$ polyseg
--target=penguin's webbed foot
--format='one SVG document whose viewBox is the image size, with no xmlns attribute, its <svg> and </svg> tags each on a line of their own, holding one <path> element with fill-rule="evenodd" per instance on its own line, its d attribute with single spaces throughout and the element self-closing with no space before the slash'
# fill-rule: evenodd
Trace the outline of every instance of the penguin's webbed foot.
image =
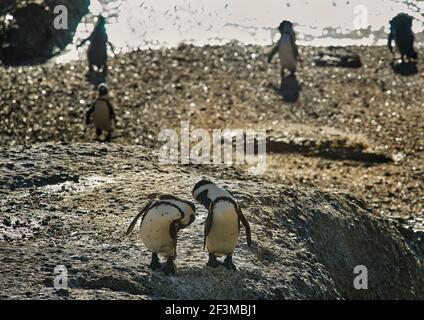
<svg viewBox="0 0 424 320">
<path fill-rule="evenodd" d="M 162 270 L 165 274 L 166 275 L 175 274 L 176 270 L 176 267 L 174 263 L 173 259 L 168 259 L 164 265 L 162 266 Z"/>
<path fill-rule="evenodd" d="M 225 260 L 224 261 L 224 265 L 227 269 L 237 271 L 237 268 L 232 261 L 232 256 L 227 256 Z"/>
<path fill-rule="evenodd" d="M 152 260 L 150 264 L 148 266 L 150 269 L 155 270 L 160 269 L 162 267 L 158 257 L 157 254 L 152 254 Z"/>
<path fill-rule="evenodd" d="M 209 266 L 213 268 L 216 268 L 220 266 L 222 264 L 217 260 L 216 256 L 210 253 L 209 255 L 209 259 L 207 263 L 207 266 Z"/>
</svg>

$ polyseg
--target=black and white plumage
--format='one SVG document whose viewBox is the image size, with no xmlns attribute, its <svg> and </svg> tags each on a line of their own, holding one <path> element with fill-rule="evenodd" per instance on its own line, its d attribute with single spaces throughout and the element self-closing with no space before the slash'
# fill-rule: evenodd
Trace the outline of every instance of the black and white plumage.
<svg viewBox="0 0 424 320">
<path fill-rule="evenodd" d="M 94 72 L 94 66 L 96 66 L 98 70 L 102 69 L 102 71 L 105 75 L 107 72 L 107 45 L 109 45 L 113 53 L 114 49 L 108 38 L 105 26 L 106 22 L 104 17 L 100 15 L 98 18 L 97 23 L 93 31 L 88 38 L 84 39 L 77 47 L 78 48 L 88 41 L 91 41 L 87 52 L 87 56 L 89 65 L 89 73 Z"/>
<path fill-rule="evenodd" d="M 175 265 L 173 261 L 176 257 L 177 235 L 179 230 L 184 228 L 191 224 L 195 219 L 195 207 L 192 202 L 169 195 L 162 195 L 157 199 L 153 200 L 147 204 L 133 220 L 127 230 L 126 235 L 130 234 L 138 221 L 141 217 L 140 228 L 140 236 L 143 243 L 152 253 L 152 263 L 148 266 L 154 270 L 161 268 L 158 255 L 166 257 L 167 261 L 162 269 L 167 274 L 175 273 Z"/>
<path fill-rule="evenodd" d="M 412 26 L 413 18 L 407 14 L 401 13 L 396 16 L 390 21 L 390 32 L 388 38 L 388 46 L 389 50 L 393 53 L 392 41 L 395 41 L 396 46 L 400 53 L 402 61 L 404 61 L 405 57 L 409 59 L 417 59 L 418 55 L 414 48 L 414 42 L 415 38 L 412 30 Z"/>
<path fill-rule="evenodd" d="M 268 59 L 270 63 L 274 55 L 278 52 L 280 60 L 281 71 L 283 75 L 286 68 L 288 70 L 293 74 L 296 72 L 297 67 L 297 63 L 299 55 L 298 50 L 296 43 L 296 39 L 292 23 L 286 20 L 283 20 L 278 28 L 281 34 L 281 36 L 277 44 L 270 53 Z"/>
<path fill-rule="evenodd" d="M 100 84 L 98 88 L 99 95 L 86 114 L 86 124 L 88 125 L 90 122 L 91 116 L 93 116 L 93 122 L 96 129 L 96 136 L 99 137 L 103 131 L 107 131 L 107 136 L 106 140 L 111 141 L 112 125 L 113 120 L 116 124 L 116 118 L 113 106 L 109 99 L 108 94 L 108 87 L 104 84 Z"/>
<path fill-rule="evenodd" d="M 209 180 L 200 180 L 194 187 L 192 192 L 194 198 L 208 209 L 208 215 L 205 223 L 204 238 L 204 247 L 208 248 L 209 256 L 208 266 L 219 267 L 219 263 L 215 257 L 225 255 L 226 257 L 224 264 L 227 268 L 237 270 L 232 261 L 233 252 L 237 243 L 240 232 L 240 222 L 245 227 L 246 231 L 247 242 L 250 247 L 251 243 L 251 230 L 248 221 L 242 212 L 239 204 L 231 192 L 218 186 Z"/>
</svg>

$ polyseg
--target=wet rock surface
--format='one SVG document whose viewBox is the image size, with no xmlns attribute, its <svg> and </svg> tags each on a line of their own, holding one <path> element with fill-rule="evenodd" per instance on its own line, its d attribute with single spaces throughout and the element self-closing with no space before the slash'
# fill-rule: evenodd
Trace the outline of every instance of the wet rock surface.
<svg viewBox="0 0 424 320">
<path fill-rule="evenodd" d="M 39 63 L 45 61 L 61 51 L 68 44 L 72 42 L 73 36 L 78 24 L 83 16 L 88 13 L 89 0 L 25 0 L 5 3 L 0 9 L 0 60 L 5 64 L 10 65 Z M 54 26 L 54 20 L 58 13 L 54 13 L 54 9 L 59 5 L 67 7 L 67 13 L 68 23 L 66 29 L 56 29 Z"/>
<path fill-rule="evenodd" d="M 409 247 L 395 226 L 388 221 L 374 216 L 362 201 L 350 194 L 275 184 L 247 176 L 240 170 L 218 166 L 174 166 L 157 164 L 157 155 L 146 147 L 94 144 L 56 145 L 43 144 L 30 147 L 4 147 L 0 149 L 1 162 L 25 163 L 30 161 L 35 167 L 20 170 L 19 175 L 26 181 L 32 181 L 35 172 L 46 172 L 46 178 L 57 170 L 68 176 L 79 176 L 79 181 L 52 181 L 49 185 L 29 187 L 19 186 L 12 191 L 1 183 L 0 260 L 0 291 L 3 298 L 32 299 L 36 298 L 59 299 L 111 298 L 122 299 L 157 299 L 162 298 L 195 299 L 220 298 L 230 299 L 371 298 L 422 298 L 424 281 L 421 257 Z M 235 273 L 222 267 L 215 269 L 206 266 L 207 255 L 202 249 L 202 234 L 206 211 L 198 204 L 195 224 L 180 232 L 179 239 L 176 276 L 169 276 L 147 269 L 150 257 L 135 232 L 129 237 L 124 236 L 127 226 L 146 201 L 161 193 L 170 193 L 189 199 L 192 186 L 202 177 L 211 178 L 232 190 L 241 203 L 253 229 L 253 245 L 250 249 L 246 244 L 243 230 L 234 257 L 239 270 Z M 356 265 L 366 265 L 369 271 L 369 290 L 355 290 L 353 286 L 353 270 Z M 53 270 L 59 265 L 67 266 L 69 278 L 69 289 L 56 291 L 52 285 L 56 275 Z M 1 170 L 0 181 L 11 180 L 10 174 Z"/>
</svg>

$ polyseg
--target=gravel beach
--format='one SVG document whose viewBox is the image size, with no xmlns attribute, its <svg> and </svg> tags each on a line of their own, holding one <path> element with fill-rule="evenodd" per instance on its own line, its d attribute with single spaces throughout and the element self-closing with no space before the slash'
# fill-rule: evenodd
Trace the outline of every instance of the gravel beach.
<svg viewBox="0 0 424 320">
<path fill-rule="evenodd" d="M 317 59 L 329 48 L 301 47 L 302 62 L 295 78 L 286 78 L 286 90 L 279 90 L 279 59 L 268 65 L 266 58 L 270 48 L 233 42 L 223 46 L 203 46 L 181 45 L 177 48 L 137 51 L 110 58 L 107 80 L 118 120 L 110 144 L 95 141 L 94 129 L 85 125 L 85 113 L 97 95 L 96 87 L 86 79 L 87 61 L 0 68 L 0 299 L 416 299 L 423 298 L 424 224 L 424 100 L 424 82 L 420 65 L 417 73 L 409 76 L 399 74 L 391 67 L 392 57 L 384 47 L 348 47 L 343 50 L 360 57 L 361 68 L 322 66 Z M 196 223 L 179 233 L 177 275 L 168 277 L 147 268 L 149 254 L 136 235 L 124 236 L 129 223 L 146 202 L 161 193 L 171 193 L 189 200 L 192 186 L 203 177 L 210 178 L 233 191 L 252 225 L 253 247 L 247 247 L 243 231 L 235 253 L 236 274 L 223 268 L 213 269 L 206 267 L 206 252 L 201 251 L 206 210 L 198 206 Z M 191 129 L 267 129 L 267 166 L 264 175 L 248 176 L 248 165 L 166 165 L 158 163 L 157 153 L 163 142 L 158 141 L 159 131 L 166 128 L 179 130 L 182 121 L 189 121 Z M 353 268 L 359 264 L 369 267 L 370 290 L 355 290 L 352 286 Z M 53 287 L 56 265 L 65 265 L 69 272 L 69 290 L 56 291 Z"/>
<path fill-rule="evenodd" d="M 143 145 L 157 149 L 161 145 L 157 140 L 159 130 L 166 128 L 178 129 L 182 120 L 190 121 L 191 128 L 213 129 L 218 128 L 265 128 L 271 132 L 284 132 L 296 137 L 336 135 L 359 140 L 366 146 L 392 157 L 395 161 L 379 164 L 357 161 L 340 161 L 291 153 L 269 153 L 267 161 L 267 170 L 263 178 L 270 181 L 293 185 L 308 185 L 326 189 L 347 190 L 367 201 L 375 214 L 401 220 L 417 230 L 422 228 L 424 209 L 424 161 L 423 80 L 421 68 L 416 75 L 403 76 L 394 72 L 391 67 L 392 57 L 385 47 L 347 47 L 349 51 L 359 55 L 362 62 L 362 68 L 318 67 L 313 59 L 325 48 L 313 47 L 301 47 L 303 62 L 297 75 L 298 84 L 301 88 L 298 101 L 286 102 L 278 90 L 279 84 L 278 58 L 271 64 L 266 64 L 266 55 L 271 48 L 234 43 L 223 46 L 209 46 L 199 47 L 184 45 L 174 49 L 144 50 L 117 56 L 110 60 L 108 81 L 116 110 L 118 123 L 112 142 L 127 145 Z M 85 127 L 84 114 L 97 93 L 85 76 L 87 69 L 85 61 L 77 61 L 66 64 L 53 64 L 25 67 L 2 67 L 0 74 L 0 145 L 29 145 L 41 142 L 77 143 L 94 141 L 94 133 Z"/>
</svg>

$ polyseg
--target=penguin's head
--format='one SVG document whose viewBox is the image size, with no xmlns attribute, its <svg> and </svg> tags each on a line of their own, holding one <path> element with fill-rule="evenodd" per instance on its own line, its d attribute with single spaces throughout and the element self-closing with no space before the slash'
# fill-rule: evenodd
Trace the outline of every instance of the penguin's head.
<svg viewBox="0 0 424 320">
<path fill-rule="evenodd" d="M 97 25 L 102 26 L 104 26 L 106 22 L 105 18 L 101 15 L 100 14 L 97 18 Z"/>
<path fill-rule="evenodd" d="M 188 226 L 194 222 L 195 218 L 195 208 L 194 204 L 188 201 L 184 201 L 183 199 L 183 201 L 186 205 L 184 208 L 184 216 L 180 221 L 180 229 L 182 229 Z"/>
<path fill-rule="evenodd" d="M 196 212 L 195 206 L 192 202 L 187 200 L 176 197 L 172 195 L 166 194 L 159 196 L 159 200 L 177 201 L 179 207 L 183 210 L 184 214 L 183 220 L 182 218 L 180 222 L 180 227 L 181 229 L 186 227 L 192 223 L 195 219 L 195 210 Z"/>
<path fill-rule="evenodd" d="M 211 181 L 207 179 L 203 179 L 198 182 L 195 185 L 192 190 L 192 195 L 194 199 L 202 203 L 202 204 L 206 204 L 204 202 L 209 200 L 205 199 L 206 196 L 204 192 L 199 192 L 199 188 L 200 188 L 206 185 L 211 185 L 215 184 Z M 207 204 L 208 206 L 209 204 L 209 203 Z"/>
<path fill-rule="evenodd" d="M 287 20 L 283 20 L 280 24 L 278 28 L 278 29 L 280 32 L 281 33 L 287 32 L 292 30 L 293 29 L 293 25 L 292 22 L 291 22 Z"/>
<path fill-rule="evenodd" d="M 390 21 L 390 27 L 395 30 L 404 31 L 412 29 L 413 19 L 413 17 L 405 13 L 400 13 L 392 19 Z"/>
<path fill-rule="evenodd" d="M 99 96 L 104 96 L 108 94 L 108 88 L 106 84 L 105 83 L 101 83 L 98 87 L 98 90 Z"/>
</svg>

